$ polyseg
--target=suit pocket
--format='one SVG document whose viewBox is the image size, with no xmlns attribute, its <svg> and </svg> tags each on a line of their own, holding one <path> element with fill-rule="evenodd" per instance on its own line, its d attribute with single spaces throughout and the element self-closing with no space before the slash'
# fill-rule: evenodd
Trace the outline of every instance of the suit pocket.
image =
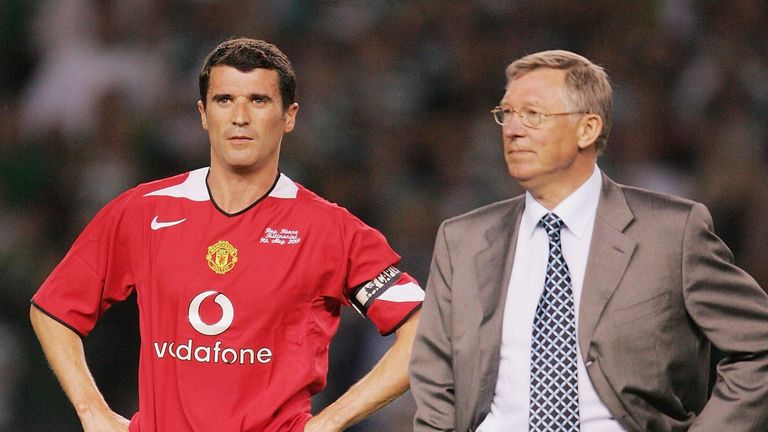
<svg viewBox="0 0 768 432">
<path fill-rule="evenodd" d="M 620 326 L 624 324 L 652 317 L 669 309 L 671 305 L 670 292 L 663 292 L 649 298 L 616 310 L 613 316 L 615 324 Z"/>
<path fill-rule="evenodd" d="M 660 332 L 664 327 L 671 309 L 672 299 L 670 293 L 663 292 L 618 308 L 611 312 L 614 325 L 613 335 L 615 354 L 619 365 L 626 371 L 632 371 L 624 377 L 626 387 L 649 390 L 660 388 L 662 372 L 660 368 L 659 357 Z"/>
</svg>

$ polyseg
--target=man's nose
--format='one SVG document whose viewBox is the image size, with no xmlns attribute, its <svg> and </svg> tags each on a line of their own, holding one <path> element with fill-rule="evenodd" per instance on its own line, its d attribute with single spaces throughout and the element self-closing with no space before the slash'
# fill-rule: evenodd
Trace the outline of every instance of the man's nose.
<svg viewBox="0 0 768 432">
<path fill-rule="evenodd" d="M 243 101 L 236 101 L 235 104 L 234 111 L 233 124 L 239 126 L 243 126 L 249 124 L 250 120 L 248 111 L 247 102 Z"/>
<path fill-rule="evenodd" d="M 505 122 L 502 127 L 503 136 L 510 138 L 518 137 L 527 134 L 527 129 L 522 123 L 520 117 L 516 112 L 512 112 Z"/>
</svg>

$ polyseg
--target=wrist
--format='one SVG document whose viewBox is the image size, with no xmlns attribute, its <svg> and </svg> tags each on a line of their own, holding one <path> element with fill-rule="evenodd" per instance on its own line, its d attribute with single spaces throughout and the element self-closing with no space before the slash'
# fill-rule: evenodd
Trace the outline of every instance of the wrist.
<svg viewBox="0 0 768 432">
<path fill-rule="evenodd" d="M 308 424 L 312 426 L 311 431 L 316 432 L 342 432 L 346 426 L 346 424 L 342 418 L 337 414 L 333 414 L 325 410 L 312 418 Z"/>
<path fill-rule="evenodd" d="M 77 414 L 81 420 L 105 415 L 111 411 L 105 400 L 99 395 L 92 395 L 83 398 L 73 404 Z"/>
</svg>

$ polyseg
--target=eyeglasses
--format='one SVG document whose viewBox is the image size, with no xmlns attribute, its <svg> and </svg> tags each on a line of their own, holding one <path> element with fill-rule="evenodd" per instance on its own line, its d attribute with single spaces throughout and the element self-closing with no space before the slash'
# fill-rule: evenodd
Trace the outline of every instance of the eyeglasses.
<svg viewBox="0 0 768 432">
<path fill-rule="evenodd" d="M 519 110 L 498 106 L 490 111 L 496 123 L 502 126 L 508 123 L 511 119 L 513 114 L 517 114 L 521 123 L 525 126 L 531 128 L 539 128 L 544 119 L 554 116 L 578 114 L 586 114 L 587 112 L 581 111 L 573 112 L 551 113 L 544 113 L 530 109 Z"/>
</svg>

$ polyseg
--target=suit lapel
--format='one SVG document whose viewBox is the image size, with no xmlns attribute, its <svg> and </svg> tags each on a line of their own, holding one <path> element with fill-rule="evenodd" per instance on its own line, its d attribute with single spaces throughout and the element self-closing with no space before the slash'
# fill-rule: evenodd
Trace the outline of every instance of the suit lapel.
<svg viewBox="0 0 768 432">
<path fill-rule="evenodd" d="M 487 247 L 476 254 L 475 259 L 478 295 L 482 308 L 482 319 L 477 323 L 478 347 L 479 348 L 474 377 L 472 385 L 478 398 L 475 405 L 470 407 L 474 417 L 473 422 L 479 421 L 478 416 L 489 412 L 499 369 L 503 317 L 509 279 L 511 272 L 518 232 L 524 206 L 524 199 L 512 200 L 510 208 L 500 219 L 485 232 Z"/>
<path fill-rule="evenodd" d="M 604 308 L 616 289 L 629 263 L 637 242 L 622 233 L 634 217 L 619 186 L 603 174 L 603 185 L 597 210 L 581 298 L 579 316 L 579 343 L 582 355 L 586 358 L 591 340 Z"/>
<path fill-rule="evenodd" d="M 514 246 L 517 240 L 518 230 L 524 205 L 524 200 L 516 200 L 503 218 L 489 228 L 485 234 L 489 246 L 476 254 L 475 261 L 479 295 L 483 310 L 483 318 L 481 324 L 486 322 L 495 315 L 503 312 L 503 307 L 499 307 L 505 301 L 508 281 L 511 273 L 512 263 L 514 259 Z M 502 328 L 498 327 L 498 332 L 500 337 Z"/>
</svg>

